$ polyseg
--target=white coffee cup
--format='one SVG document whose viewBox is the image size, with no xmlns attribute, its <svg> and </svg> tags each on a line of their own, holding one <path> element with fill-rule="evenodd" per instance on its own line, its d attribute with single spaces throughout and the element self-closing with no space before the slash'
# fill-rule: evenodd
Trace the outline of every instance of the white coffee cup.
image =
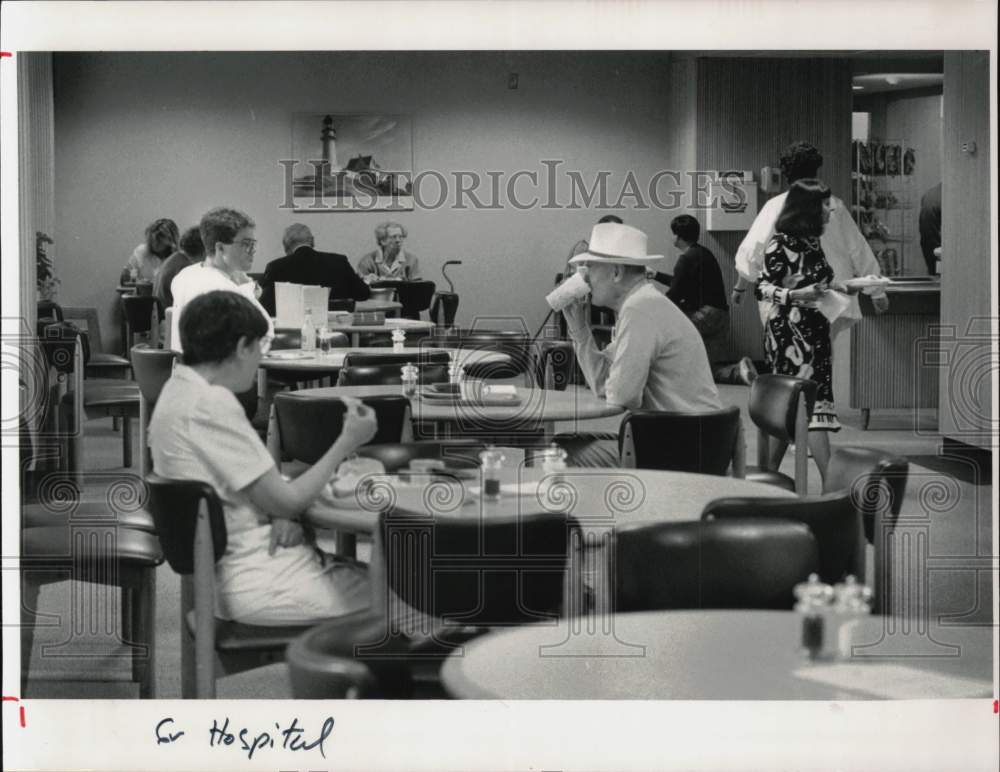
<svg viewBox="0 0 1000 772">
<path fill-rule="evenodd" d="M 546 301 L 553 310 L 559 312 L 574 302 L 583 298 L 590 292 L 590 286 L 585 280 L 582 272 L 578 271 L 560 284 L 546 296 Z"/>
</svg>

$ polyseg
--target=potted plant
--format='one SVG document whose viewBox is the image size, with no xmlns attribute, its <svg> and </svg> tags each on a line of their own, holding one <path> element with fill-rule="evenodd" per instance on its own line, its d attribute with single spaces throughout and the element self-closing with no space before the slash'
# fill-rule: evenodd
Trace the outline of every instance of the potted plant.
<svg viewBox="0 0 1000 772">
<path fill-rule="evenodd" d="M 60 281 L 55 275 L 52 260 L 47 254 L 47 245 L 54 243 L 50 236 L 40 231 L 36 231 L 36 283 L 39 302 L 54 302 L 57 294 Z"/>
</svg>

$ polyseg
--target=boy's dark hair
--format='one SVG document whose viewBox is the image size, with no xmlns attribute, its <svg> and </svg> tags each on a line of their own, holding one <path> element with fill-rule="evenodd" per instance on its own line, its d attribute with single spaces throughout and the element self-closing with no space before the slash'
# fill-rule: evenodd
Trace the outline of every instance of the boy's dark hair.
<svg viewBox="0 0 1000 772">
<path fill-rule="evenodd" d="M 618 216 L 609 214 L 604 216 L 599 219 L 598 224 L 611 223 L 623 224 L 623 220 Z"/>
<path fill-rule="evenodd" d="M 187 256 L 195 260 L 199 260 L 205 257 L 205 250 L 198 225 L 187 229 L 180 238 L 179 247 Z"/>
<path fill-rule="evenodd" d="M 238 293 L 224 290 L 217 290 L 198 296 L 184 306 L 179 322 L 179 328 L 184 364 L 191 366 L 206 363 L 221 363 L 235 353 L 239 338 L 245 338 L 249 342 L 259 340 L 267 334 L 268 324 L 260 310 L 249 300 Z"/>
<path fill-rule="evenodd" d="M 823 158 L 816 147 L 808 142 L 798 141 L 789 145 L 785 150 L 779 161 L 781 170 L 789 184 L 805 178 L 815 178 L 823 162 Z"/>
<path fill-rule="evenodd" d="M 248 215 L 235 209 L 223 207 L 217 207 L 206 213 L 200 221 L 199 228 L 206 255 L 211 255 L 215 253 L 215 247 L 217 243 L 230 244 L 234 242 L 237 233 L 242 229 L 255 226 L 254 222 Z"/>
<path fill-rule="evenodd" d="M 149 252 L 163 259 L 170 256 L 178 247 L 179 231 L 175 222 L 168 218 L 161 218 L 148 225 L 145 231 L 146 246 Z"/>
<path fill-rule="evenodd" d="M 831 197 L 831 189 L 818 179 L 801 179 L 792 184 L 775 226 L 775 231 L 798 237 L 819 237 L 824 231 L 823 201 Z"/>
<path fill-rule="evenodd" d="M 697 243 L 700 235 L 700 224 L 692 215 L 683 214 L 674 218 L 670 223 L 670 227 L 675 236 L 692 245 Z"/>
</svg>

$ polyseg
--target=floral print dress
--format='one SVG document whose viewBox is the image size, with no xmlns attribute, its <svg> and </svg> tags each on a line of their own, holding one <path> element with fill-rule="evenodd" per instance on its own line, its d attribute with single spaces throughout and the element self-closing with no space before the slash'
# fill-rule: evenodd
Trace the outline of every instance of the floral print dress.
<svg viewBox="0 0 1000 772">
<path fill-rule="evenodd" d="M 817 399 L 810 421 L 810 430 L 838 431 L 840 427 L 834 407 L 832 387 L 832 347 L 829 321 L 818 308 L 805 305 L 791 304 L 788 291 L 834 280 L 834 274 L 821 248 L 819 238 L 791 236 L 783 233 L 775 233 L 765 250 L 763 267 L 757 289 L 758 296 L 771 302 L 766 318 L 764 343 L 766 358 L 773 372 L 812 380 L 817 383 Z"/>
</svg>

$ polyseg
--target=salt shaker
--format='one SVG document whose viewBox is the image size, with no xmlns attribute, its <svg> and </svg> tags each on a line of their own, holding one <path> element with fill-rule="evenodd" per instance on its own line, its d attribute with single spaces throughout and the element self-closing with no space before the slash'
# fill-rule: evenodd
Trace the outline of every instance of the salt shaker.
<svg viewBox="0 0 1000 772">
<path fill-rule="evenodd" d="M 798 602 L 794 609 L 802 615 L 802 630 L 801 645 L 811 660 L 819 659 L 823 650 L 825 616 L 833 596 L 833 589 L 830 585 L 820 582 L 817 574 L 811 574 L 807 582 L 796 585 L 793 592 Z"/>
<path fill-rule="evenodd" d="M 405 349 L 405 339 L 406 335 L 404 330 L 400 329 L 394 329 L 391 333 L 392 345 L 394 353 L 402 353 Z"/>
<path fill-rule="evenodd" d="M 834 586 L 833 591 L 834 600 L 833 615 L 837 628 L 835 645 L 837 655 L 845 659 L 850 658 L 856 631 L 862 619 L 870 614 L 871 609 L 872 589 L 859 583 L 852 574 L 846 578 L 845 582 Z"/>
<path fill-rule="evenodd" d="M 500 496 L 500 475 L 502 471 L 505 457 L 499 450 L 491 446 L 479 454 L 481 463 L 483 486 L 482 485 L 483 498 L 489 500 L 498 500 Z"/>
<path fill-rule="evenodd" d="M 401 368 L 401 378 L 403 396 L 410 398 L 416 395 L 418 380 L 418 369 L 412 363 L 408 363 Z"/>
<path fill-rule="evenodd" d="M 547 474 L 553 474 L 563 471 L 567 468 L 566 459 L 568 453 L 555 443 L 552 443 L 541 455 L 541 464 L 543 471 Z"/>
</svg>

